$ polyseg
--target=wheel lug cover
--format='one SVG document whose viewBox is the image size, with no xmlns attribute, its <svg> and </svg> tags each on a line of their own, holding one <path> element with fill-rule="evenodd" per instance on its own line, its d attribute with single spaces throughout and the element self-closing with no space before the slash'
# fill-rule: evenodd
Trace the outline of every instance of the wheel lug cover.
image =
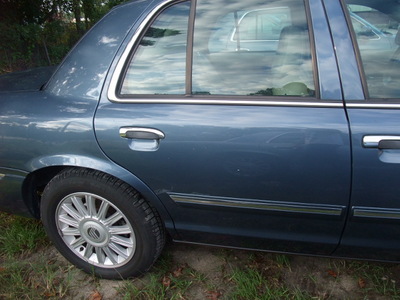
<svg viewBox="0 0 400 300">
<path fill-rule="evenodd" d="M 79 228 L 83 238 L 89 243 L 94 246 L 102 246 L 106 245 L 109 241 L 109 237 L 108 230 L 104 225 L 97 221 L 91 220 L 83 220 L 80 225 Z"/>
</svg>

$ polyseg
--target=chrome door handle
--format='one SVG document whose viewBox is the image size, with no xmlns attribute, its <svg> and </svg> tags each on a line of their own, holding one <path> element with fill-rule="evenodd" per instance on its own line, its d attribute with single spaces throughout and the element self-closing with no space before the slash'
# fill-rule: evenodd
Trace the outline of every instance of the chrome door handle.
<svg viewBox="0 0 400 300">
<path fill-rule="evenodd" d="M 120 136 L 123 138 L 132 139 L 151 140 L 155 140 L 164 139 L 165 137 L 164 133 L 161 131 L 157 129 L 150 128 L 136 127 L 121 127 L 119 131 Z"/>
<path fill-rule="evenodd" d="M 369 135 L 363 137 L 363 147 L 368 148 L 389 149 L 400 149 L 400 136 L 395 136 L 375 135 Z"/>
<path fill-rule="evenodd" d="M 119 129 L 119 133 L 122 138 L 128 139 L 128 145 L 131 150 L 138 151 L 150 152 L 157 151 L 160 146 L 160 140 L 166 138 L 163 132 L 157 129 L 140 127 L 122 127 Z"/>
</svg>

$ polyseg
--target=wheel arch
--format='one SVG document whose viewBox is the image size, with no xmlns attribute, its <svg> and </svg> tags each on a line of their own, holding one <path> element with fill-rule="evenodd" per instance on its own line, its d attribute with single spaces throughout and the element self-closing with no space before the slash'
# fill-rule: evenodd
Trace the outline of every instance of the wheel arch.
<svg viewBox="0 0 400 300">
<path fill-rule="evenodd" d="M 25 203 L 30 209 L 36 218 L 40 218 L 40 202 L 41 194 L 45 187 L 55 175 L 68 168 L 84 168 L 99 171 L 114 177 L 128 184 L 140 193 L 147 201 L 153 205 L 158 212 L 168 232 L 174 230 L 173 222 L 166 208 L 154 192 L 141 180 L 135 175 L 118 165 L 108 160 L 84 156 L 59 155 L 55 156 L 43 157 L 30 162 L 31 170 L 25 179 L 22 187 L 22 191 Z"/>
</svg>

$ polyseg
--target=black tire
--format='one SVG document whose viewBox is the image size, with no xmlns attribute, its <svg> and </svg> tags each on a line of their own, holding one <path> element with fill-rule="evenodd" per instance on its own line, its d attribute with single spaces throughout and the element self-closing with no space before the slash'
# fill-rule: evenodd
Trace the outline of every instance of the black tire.
<svg viewBox="0 0 400 300">
<path fill-rule="evenodd" d="M 94 170 L 71 168 L 60 173 L 49 182 L 43 193 L 41 201 L 41 217 L 48 235 L 56 247 L 68 260 L 79 268 L 102 278 L 119 279 L 140 276 L 148 270 L 159 256 L 165 243 L 165 234 L 163 225 L 157 212 L 137 191 L 127 184 L 111 176 Z"/>
</svg>

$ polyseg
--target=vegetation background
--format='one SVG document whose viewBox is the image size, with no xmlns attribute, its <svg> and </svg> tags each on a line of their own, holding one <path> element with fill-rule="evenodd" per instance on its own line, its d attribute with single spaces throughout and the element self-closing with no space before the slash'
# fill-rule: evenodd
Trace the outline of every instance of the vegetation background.
<svg viewBox="0 0 400 300">
<path fill-rule="evenodd" d="M 40 66 L 57 65 L 84 33 L 88 30 L 104 15 L 114 6 L 126 1 L 124 0 L 0 0 L 0 74 L 27 69 Z"/>
</svg>

